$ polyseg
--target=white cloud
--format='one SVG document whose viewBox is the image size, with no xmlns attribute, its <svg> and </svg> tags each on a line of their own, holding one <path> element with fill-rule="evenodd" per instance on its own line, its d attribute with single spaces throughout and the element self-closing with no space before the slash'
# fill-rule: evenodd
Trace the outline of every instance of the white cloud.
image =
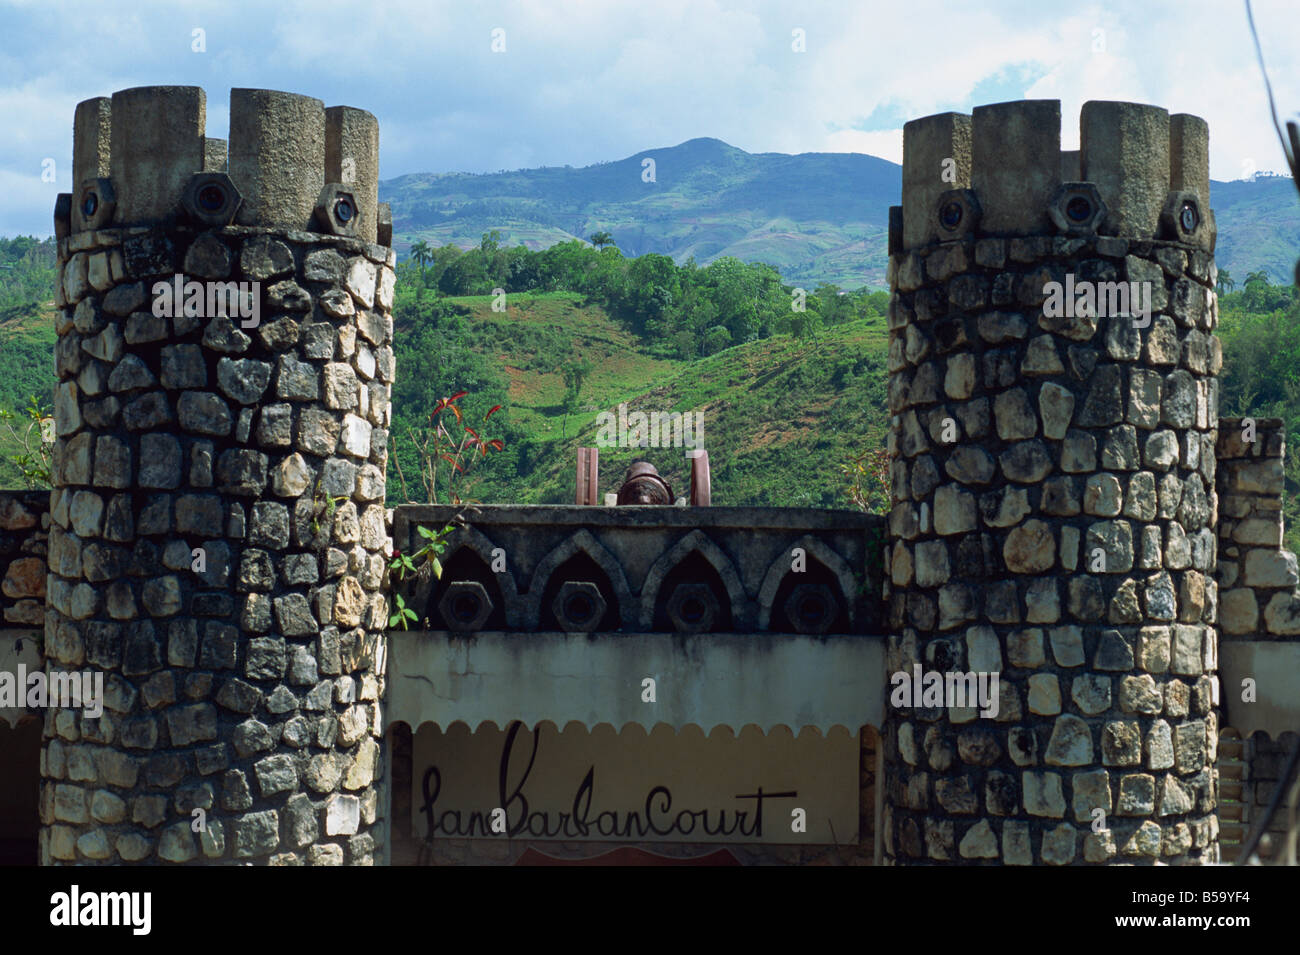
<svg viewBox="0 0 1300 955">
<path fill-rule="evenodd" d="M 17 191 L 0 211 L 0 233 L 49 230 L 46 197 L 33 178 L 42 156 L 71 157 L 72 108 L 82 99 L 135 85 L 178 83 L 204 86 L 209 94 L 209 134 L 224 137 L 230 86 L 287 89 L 371 110 L 381 120 L 381 175 L 593 163 L 709 135 L 755 152 L 865 151 L 899 162 L 903 121 L 996 99 L 1055 98 L 1062 100 L 1063 148 L 1078 148 L 1078 109 L 1088 99 L 1125 99 L 1197 114 L 1211 124 L 1211 174 L 1219 179 L 1240 177 L 1247 161 L 1264 170 L 1284 168 L 1242 8 L 1206 0 L 1151 0 L 1140 5 L 1115 0 L 1060 6 L 1004 0 L 974 6 L 927 0 L 891 5 L 731 0 L 556 0 L 478 5 L 395 0 L 368 7 L 363 17 L 341 0 L 300 0 L 288 5 L 208 0 L 180 11 L 159 0 L 144 0 L 126 10 L 44 2 L 12 4 L 4 17 L 11 40 L 0 55 L 0 170 Z M 1300 57 L 1290 0 L 1260 1 L 1255 13 L 1280 109 L 1289 116 L 1300 110 Z M 112 57 L 76 56 L 90 34 Z M 206 29 L 208 52 L 190 53 L 191 30 Z M 507 53 L 490 53 L 491 29 L 506 30 Z M 806 32 L 807 53 L 791 51 L 791 29 Z M 1093 52 L 1097 29 L 1105 51 Z"/>
</svg>

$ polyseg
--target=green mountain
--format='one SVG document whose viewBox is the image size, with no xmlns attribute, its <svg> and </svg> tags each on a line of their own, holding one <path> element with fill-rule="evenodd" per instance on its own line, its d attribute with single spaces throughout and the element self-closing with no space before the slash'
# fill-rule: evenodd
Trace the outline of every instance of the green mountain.
<svg viewBox="0 0 1300 955">
<path fill-rule="evenodd" d="M 775 265 L 787 282 L 810 286 L 826 281 L 848 288 L 885 285 L 888 208 L 900 195 L 900 166 L 875 157 L 851 153 L 751 154 L 715 139 L 699 138 L 669 148 L 649 150 L 619 161 L 580 168 L 544 168 L 494 174 L 413 174 L 380 183 L 380 200 L 391 203 L 399 253 L 421 239 L 433 244 L 477 245 L 483 232 L 498 228 L 505 242 L 536 249 L 603 231 L 610 232 L 620 250 L 630 258 L 651 252 L 668 255 L 681 264 L 692 256 L 702 265 L 725 255 Z"/>
<path fill-rule="evenodd" d="M 399 254 L 421 239 L 432 245 L 477 246 L 483 233 L 499 229 L 505 243 L 536 249 L 607 230 L 627 257 L 659 252 L 682 264 L 692 255 L 701 266 L 723 256 L 775 265 L 786 282 L 811 287 L 827 281 L 845 288 L 885 287 L 888 207 L 901 201 L 901 166 L 882 159 L 855 153 L 751 154 L 716 139 L 700 137 L 669 148 L 648 150 L 618 161 L 580 168 L 550 167 L 492 174 L 412 174 L 380 183 L 380 199 L 391 203 Z M 1239 281 L 1257 268 L 1268 271 L 1273 282 L 1290 282 L 1300 247 L 1300 199 L 1290 178 L 1261 177 L 1252 182 L 1212 182 L 1211 197 L 1219 232 L 1216 261 Z M 647 182 L 646 159 L 653 160 L 654 182 Z"/>
<path fill-rule="evenodd" d="M 1296 260 L 1300 255 L 1300 197 L 1293 179 L 1278 176 L 1257 178 L 1253 181 L 1211 182 L 1211 204 L 1215 214 L 1218 236 L 1215 252 L 1217 268 L 1228 270 L 1239 285 L 1248 273 L 1255 270 L 1267 271 L 1273 284 L 1291 284 L 1294 280 Z"/>
</svg>

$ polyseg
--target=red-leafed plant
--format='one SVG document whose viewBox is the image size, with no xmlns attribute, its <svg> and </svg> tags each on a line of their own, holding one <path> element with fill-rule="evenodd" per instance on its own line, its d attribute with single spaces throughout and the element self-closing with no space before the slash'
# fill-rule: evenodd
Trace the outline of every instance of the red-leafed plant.
<svg viewBox="0 0 1300 955">
<path fill-rule="evenodd" d="M 840 465 L 840 470 L 845 476 L 849 500 L 857 508 L 868 513 L 886 515 L 891 507 L 890 459 L 887 449 L 879 448 L 857 456 L 850 463 Z"/>
<path fill-rule="evenodd" d="M 463 412 L 456 403 L 469 392 L 461 391 L 449 397 L 440 399 L 435 405 L 428 418 L 428 426 L 418 433 L 408 427 L 408 436 L 419 457 L 420 465 L 419 477 L 428 503 L 438 503 L 439 470 L 447 464 L 446 490 L 447 503 L 457 506 L 463 503 L 458 491 L 458 478 L 462 481 L 476 462 L 487 456 L 490 451 L 502 451 L 505 445 L 501 439 L 486 439 L 465 422 Z M 404 496 L 411 502 L 406 480 L 396 455 L 394 461 Z M 447 425 L 447 413 L 453 414 L 461 434 L 455 435 Z M 482 417 L 486 423 L 502 406 L 496 404 Z"/>
</svg>

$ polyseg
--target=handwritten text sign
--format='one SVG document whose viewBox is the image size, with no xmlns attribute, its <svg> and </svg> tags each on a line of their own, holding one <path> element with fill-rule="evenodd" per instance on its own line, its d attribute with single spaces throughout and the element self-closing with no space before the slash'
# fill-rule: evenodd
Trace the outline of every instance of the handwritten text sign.
<svg viewBox="0 0 1300 955">
<path fill-rule="evenodd" d="M 688 726 L 678 733 L 664 724 L 650 732 L 631 724 L 620 734 L 606 723 L 590 731 L 574 722 L 561 732 L 548 722 L 532 732 L 516 721 L 502 730 L 489 723 L 473 733 L 461 722 L 444 731 L 427 724 L 413 739 L 413 824 L 420 838 L 469 838 L 589 841 L 844 844 L 857 842 L 859 803 L 859 748 L 857 736 L 839 727 L 826 736 L 807 729 L 797 738 L 782 726 L 765 735 L 752 725 L 736 736 L 723 727 L 706 737 L 700 729 Z"/>
</svg>

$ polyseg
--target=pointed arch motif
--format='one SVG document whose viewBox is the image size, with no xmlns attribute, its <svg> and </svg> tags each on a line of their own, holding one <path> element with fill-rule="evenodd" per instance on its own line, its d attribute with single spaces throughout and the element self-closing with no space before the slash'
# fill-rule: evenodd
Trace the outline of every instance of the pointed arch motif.
<svg viewBox="0 0 1300 955">
<path fill-rule="evenodd" d="M 532 576 L 527 595 L 522 600 L 521 629 L 536 630 L 540 623 L 542 597 L 548 582 L 556 570 L 565 562 L 578 553 L 584 553 L 597 564 L 609 580 L 618 604 L 618 614 L 624 630 L 635 628 L 635 603 L 622 567 L 613 554 L 586 529 L 582 528 L 551 550 L 538 565 Z"/>
<path fill-rule="evenodd" d="M 739 630 L 748 629 L 749 618 L 746 594 L 740 576 L 731 560 L 712 539 L 698 529 L 693 529 L 658 558 L 647 573 L 640 595 L 640 621 L 642 630 L 647 632 L 653 627 L 655 607 L 663 581 L 672 570 L 693 552 L 697 552 L 718 572 L 730 599 L 733 627 Z"/>
<path fill-rule="evenodd" d="M 447 538 L 446 558 L 452 558 L 462 547 L 476 554 L 490 569 L 493 562 L 492 552 L 499 547 L 474 526 L 458 526 Z M 507 570 L 492 575 L 500 589 L 505 604 L 504 611 L 508 627 L 515 629 L 520 628 L 522 621 L 522 606 L 514 576 L 507 561 Z M 421 584 L 413 597 L 417 606 L 425 606 L 437 581 L 431 576 Z"/>
<path fill-rule="evenodd" d="M 802 548 L 807 555 L 814 557 L 829 570 L 839 584 L 842 599 L 845 603 L 851 627 L 857 624 L 856 594 L 857 582 L 847 561 L 821 540 L 810 535 L 804 535 L 784 549 L 770 564 L 758 594 L 758 630 L 763 631 L 768 630 L 770 626 L 774 601 L 778 590 L 786 575 L 790 573 L 791 553 L 795 548 Z"/>
</svg>

